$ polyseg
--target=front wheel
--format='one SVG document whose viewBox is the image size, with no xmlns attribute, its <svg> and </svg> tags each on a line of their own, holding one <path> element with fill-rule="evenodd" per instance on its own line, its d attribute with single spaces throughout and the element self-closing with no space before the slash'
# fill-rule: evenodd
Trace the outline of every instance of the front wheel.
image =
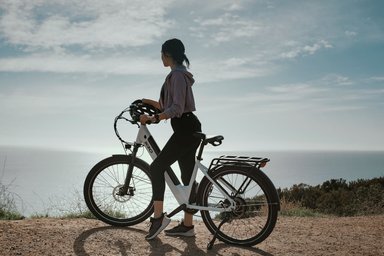
<svg viewBox="0 0 384 256">
<path fill-rule="evenodd" d="M 133 171 L 131 180 L 129 186 L 129 190 L 126 194 L 122 195 L 119 191 L 124 185 L 129 165 L 131 164 L 131 155 L 115 155 L 101 161 L 92 168 L 86 178 L 83 191 L 86 204 L 95 217 L 108 224 L 115 226 L 129 226 L 137 224 L 148 218 L 153 212 L 152 189 L 152 182 L 149 170 L 149 165 L 145 162 L 139 159 L 135 159 L 133 163 Z"/>
<path fill-rule="evenodd" d="M 261 242 L 268 237 L 274 228 L 277 220 L 279 205 L 279 199 L 275 188 L 273 184 L 265 174 L 260 170 L 242 166 L 223 166 L 209 175 L 225 190 L 236 203 L 236 208 L 232 211 L 227 212 L 207 211 L 208 210 L 201 211 L 202 218 L 209 231 L 214 235 L 217 231 L 217 238 L 226 243 L 245 246 L 252 246 Z M 205 177 L 199 186 L 198 199 L 198 204 L 205 206 L 209 206 L 217 208 L 225 208 L 231 205 L 230 203 L 214 184 Z M 221 221 L 224 224 L 219 228 Z"/>
</svg>

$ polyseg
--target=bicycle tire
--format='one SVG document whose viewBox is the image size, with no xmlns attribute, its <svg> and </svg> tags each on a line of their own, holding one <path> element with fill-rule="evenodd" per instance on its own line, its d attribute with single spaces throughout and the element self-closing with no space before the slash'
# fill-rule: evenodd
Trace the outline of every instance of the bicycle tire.
<svg viewBox="0 0 384 256">
<path fill-rule="evenodd" d="M 153 212 L 153 206 L 152 183 L 151 176 L 149 172 L 149 165 L 145 162 L 139 159 L 135 159 L 133 163 L 134 167 L 130 184 L 134 190 L 133 195 L 120 196 L 116 194 L 118 190 L 124 183 L 128 167 L 131 163 L 131 155 L 114 155 L 97 163 L 89 172 L 85 180 L 83 192 L 86 204 L 94 216 L 98 219 L 108 224 L 115 226 L 129 226 L 137 224 L 147 219 Z"/>
<path fill-rule="evenodd" d="M 265 240 L 271 233 L 275 226 L 280 206 L 278 195 L 276 190 L 273 184 L 267 176 L 260 170 L 242 166 L 223 166 L 210 173 L 213 179 L 223 185 L 223 179 L 233 186 L 239 193 L 240 184 L 250 181 L 245 191 L 237 196 L 233 193 L 229 193 L 227 188 L 224 188 L 236 202 L 237 207 L 234 211 L 221 213 L 212 211 L 202 210 L 201 215 L 204 222 L 209 231 L 213 234 L 217 233 L 217 238 L 225 243 L 243 246 L 253 246 Z M 213 184 L 205 176 L 199 187 L 197 202 L 203 206 L 220 206 L 225 204 L 225 198 Z M 225 215 L 229 218 L 228 222 L 223 224 L 219 231 L 218 229 L 219 223 L 223 220 Z"/>
</svg>

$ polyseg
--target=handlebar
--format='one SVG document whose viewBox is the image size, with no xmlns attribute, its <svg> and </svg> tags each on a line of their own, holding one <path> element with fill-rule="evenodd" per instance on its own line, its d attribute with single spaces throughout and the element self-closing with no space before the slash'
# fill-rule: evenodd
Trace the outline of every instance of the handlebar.
<svg viewBox="0 0 384 256">
<path fill-rule="evenodd" d="M 114 122 L 114 130 L 117 137 L 122 143 L 129 144 L 133 144 L 131 143 L 130 143 L 121 138 L 121 137 L 118 131 L 117 126 L 117 122 L 120 120 L 124 120 L 131 123 L 132 124 L 136 124 L 138 125 L 136 121 L 128 119 L 129 118 L 124 117 L 124 114 L 129 111 L 129 108 L 127 108 L 123 110 L 119 115 L 115 117 Z"/>
<path fill-rule="evenodd" d="M 117 122 L 120 120 L 124 120 L 131 123 L 131 124 L 135 124 L 139 127 L 140 127 L 139 122 L 140 124 L 140 116 L 144 114 L 147 115 L 152 116 L 156 114 L 159 114 L 161 111 L 153 106 L 142 102 L 142 100 L 137 100 L 130 104 L 131 105 L 125 109 L 117 116 L 116 117 L 114 121 L 114 129 L 115 133 L 119 140 L 123 143 L 132 145 L 132 143 L 130 143 L 121 138 L 118 131 L 117 126 Z M 126 113 L 128 112 L 131 118 L 131 119 L 125 117 L 124 114 Z"/>
<path fill-rule="evenodd" d="M 117 122 L 120 120 L 124 120 L 132 124 L 136 124 L 140 129 L 140 116 L 144 114 L 147 115 L 152 116 L 160 113 L 160 110 L 151 105 L 143 103 L 142 100 L 135 100 L 130 106 L 126 108 L 115 118 L 114 123 L 114 130 L 117 137 L 121 142 L 127 145 L 132 145 L 135 143 L 125 141 L 120 135 L 117 126 Z M 202 148 L 209 143 L 214 146 L 218 146 L 222 144 L 222 140 L 225 138 L 221 135 L 207 138 L 206 134 L 197 132 L 194 136 L 196 136 L 201 139 L 203 144 Z M 128 112 L 131 118 L 131 119 L 124 116 Z"/>
</svg>

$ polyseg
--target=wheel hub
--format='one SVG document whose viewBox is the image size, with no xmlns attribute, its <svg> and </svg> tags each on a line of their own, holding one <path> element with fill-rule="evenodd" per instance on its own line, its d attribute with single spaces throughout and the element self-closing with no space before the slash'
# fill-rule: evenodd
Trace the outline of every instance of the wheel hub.
<svg viewBox="0 0 384 256">
<path fill-rule="evenodd" d="M 239 197 L 235 197 L 234 200 L 236 204 L 236 206 L 234 210 L 232 211 L 233 217 L 237 218 L 241 218 L 245 216 L 245 214 L 247 211 L 247 206 L 246 202 L 243 198 Z"/>
<path fill-rule="evenodd" d="M 121 203 L 124 203 L 130 200 L 132 196 L 129 194 L 122 194 L 121 192 L 123 188 L 123 185 L 117 185 L 113 190 L 112 194 L 115 200 Z"/>
</svg>

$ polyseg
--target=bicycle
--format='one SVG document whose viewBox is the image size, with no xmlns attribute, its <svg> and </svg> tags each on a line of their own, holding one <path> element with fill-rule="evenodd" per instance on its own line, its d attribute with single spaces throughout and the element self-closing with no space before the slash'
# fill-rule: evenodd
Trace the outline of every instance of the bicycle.
<svg viewBox="0 0 384 256">
<path fill-rule="evenodd" d="M 244 246 L 253 246 L 265 240 L 272 232 L 276 224 L 280 203 L 278 195 L 274 185 L 265 173 L 260 170 L 271 160 L 267 158 L 235 156 L 223 156 L 213 159 L 208 168 L 201 163 L 204 147 L 209 144 L 216 146 L 221 145 L 224 137 L 220 136 L 207 137 L 203 132 L 195 134 L 201 141 L 196 158 L 192 176 L 188 185 L 183 186 L 171 168 L 167 169 L 165 173 L 166 183 L 179 204 L 179 206 L 166 216 L 171 217 L 183 210 L 193 214 L 201 211 L 201 217 L 208 230 L 214 235 L 206 247 L 210 250 L 217 238 L 225 243 Z M 86 204 L 95 217 L 108 224 L 115 226 L 130 226 L 142 222 L 152 215 L 153 209 L 151 176 L 148 163 L 137 157 L 139 148 L 144 147 L 153 160 L 161 151 L 146 125 L 141 125 L 139 119 L 142 114 L 152 115 L 159 113 L 158 109 L 137 100 L 119 114 L 114 120 L 114 130 L 124 149 L 125 154 L 112 155 L 96 164 L 89 172 L 84 183 L 84 196 Z M 138 133 L 135 141 L 131 142 L 126 141 L 119 135 L 117 124 L 121 119 L 138 126 Z M 203 176 L 197 189 L 195 184 L 198 169 L 202 172 Z M 125 117 L 128 112 L 131 118 Z"/>
</svg>

